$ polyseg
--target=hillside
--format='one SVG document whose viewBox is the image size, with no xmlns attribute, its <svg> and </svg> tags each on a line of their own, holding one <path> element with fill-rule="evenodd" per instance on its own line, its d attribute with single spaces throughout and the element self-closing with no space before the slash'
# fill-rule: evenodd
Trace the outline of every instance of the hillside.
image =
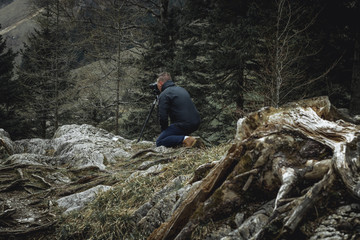
<svg viewBox="0 0 360 240">
<path fill-rule="evenodd" d="M 9 4 L 0 6 L 0 23 L 2 27 L 0 31 L 0 35 L 2 35 L 7 42 L 7 46 L 11 48 L 15 51 L 19 51 L 22 47 L 24 42 L 26 42 L 27 36 L 32 32 L 36 25 L 33 19 L 38 13 L 39 11 L 31 8 L 29 0 L 14 0 L 9 2 L 8 0 Z"/>
</svg>

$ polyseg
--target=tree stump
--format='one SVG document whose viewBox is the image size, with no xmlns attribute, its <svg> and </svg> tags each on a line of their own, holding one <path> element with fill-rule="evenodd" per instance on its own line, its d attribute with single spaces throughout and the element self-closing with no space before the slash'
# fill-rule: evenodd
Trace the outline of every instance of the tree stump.
<svg viewBox="0 0 360 240">
<path fill-rule="evenodd" d="M 269 239 L 285 237 L 293 234 L 299 227 L 311 210 L 330 193 L 336 182 L 341 184 L 357 201 L 360 196 L 360 185 L 359 176 L 360 130 L 359 126 L 344 121 L 330 102 L 327 97 L 320 97 L 289 104 L 280 108 L 266 108 L 253 113 L 238 121 L 238 128 L 234 143 L 225 156 L 218 162 L 197 187 L 192 190 L 171 217 L 149 236 L 147 240 L 164 239 L 189 239 L 194 230 L 201 224 L 226 218 L 245 206 L 247 202 L 252 201 L 267 202 L 272 201 L 272 210 L 264 223 L 246 237 L 250 239 Z"/>
</svg>

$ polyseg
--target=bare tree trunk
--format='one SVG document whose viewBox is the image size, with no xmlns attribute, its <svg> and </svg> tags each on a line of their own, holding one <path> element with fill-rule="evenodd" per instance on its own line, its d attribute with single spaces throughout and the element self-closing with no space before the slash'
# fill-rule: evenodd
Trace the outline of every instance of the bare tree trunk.
<svg viewBox="0 0 360 240">
<path fill-rule="evenodd" d="M 284 29 L 280 29 L 280 22 L 282 21 L 284 8 L 285 0 L 281 0 L 278 5 L 277 20 L 276 27 L 275 52 L 276 50 L 275 59 L 275 99 L 271 99 L 273 100 L 273 104 L 272 105 L 276 107 L 279 107 L 280 97 L 280 93 L 282 86 L 282 73 L 283 67 L 282 67 L 284 59 L 284 48 L 287 44 L 287 39 L 285 38 L 281 41 L 283 37 L 282 36 L 284 33 L 288 31 L 287 26 L 287 24 Z M 290 15 L 288 20 L 289 22 L 290 20 Z"/>
<path fill-rule="evenodd" d="M 160 11 L 160 15 L 161 23 L 165 24 L 164 23 L 166 22 L 168 14 L 168 7 L 169 1 L 167 0 L 161 0 Z"/>
<path fill-rule="evenodd" d="M 119 22 L 118 31 L 118 40 L 117 67 L 116 94 L 116 98 L 115 121 L 115 134 L 118 135 L 119 133 L 119 110 L 120 94 L 120 90 L 121 72 L 121 35 L 120 24 Z M 120 19 L 119 20 L 120 22 Z"/>
<path fill-rule="evenodd" d="M 260 75 L 260 79 L 264 79 L 263 84 L 265 102 L 274 107 L 278 107 L 287 101 L 303 97 L 299 92 L 305 93 L 305 87 L 322 78 L 328 71 L 313 79 L 308 79 L 306 71 L 306 65 L 303 64 L 306 58 L 316 55 L 318 51 L 313 45 L 310 39 L 306 36 L 306 32 L 314 23 L 319 13 L 310 13 L 304 10 L 307 8 L 301 2 L 300 4 L 287 0 L 274 1 L 274 14 L 269 21 L 268 28 L 273 29 L 274 34 L 266 35 L 264 45 L 268 51 L 261 62 L 262 68 Z M 291 96 L 297 93 L 297 96 Z"/>
<path fill-rule="evenodd" d="M 59 64 L 58 65 L 59 58 L 59 48 L 58 44 L 55 44 L 55 89 L 55 96 L 54 105 L 55 103 L 54 110 L 54 127 L 56 131 L 58 127 L 59 117 L 58 115 L 59 113 L 59 69 L 58 70 Z M 59 37 L 59 12 L 59 1 L 57 1 L 56 4 L 56 27 L 55 34 L 57 40 Z"/>
<path fill-rule="evenodd" d="M 353 70 L 352 77 L 351 92 L 352 90 L 351 95 L 350 110 L 351 114 L 356 115 L 360 114 L 360 48 L 359 33 L 357 33 L 355 41 L 354 51 Z"/>
</svg>

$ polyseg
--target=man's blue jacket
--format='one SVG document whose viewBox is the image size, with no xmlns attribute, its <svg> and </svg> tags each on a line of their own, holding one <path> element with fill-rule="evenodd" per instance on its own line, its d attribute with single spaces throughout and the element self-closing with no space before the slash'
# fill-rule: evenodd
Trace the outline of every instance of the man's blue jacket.
<svg viewBox="0 0 360 240">
<path fill-rule="evenodd" d="M 173 124 L 184 131 L 185 134 L 189 134 L 193 132 L 199 128 L 200 122 L 200 116 L 188 92 L 183 88 L 175 85 L 173 81 L 169 80 L 163 84 L 161 93 L 159 97 L 158 112 L 159 110 L 159 118 L 161 127 L 161 131 L 165 130 L 168 126 L 168 117 L 170 117 L 170 123 Z"/>
</svg>

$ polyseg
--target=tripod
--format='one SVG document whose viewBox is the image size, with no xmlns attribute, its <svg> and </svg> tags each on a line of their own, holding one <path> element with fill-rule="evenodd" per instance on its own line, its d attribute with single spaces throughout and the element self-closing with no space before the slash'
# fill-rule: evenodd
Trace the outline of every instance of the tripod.
<svg viewBox="0 0 360 240">
<path fill-rule="evenodd" d="M 150 117 L 152 113 L 157 101 L 158 101 L 159 95 L 156 95 L 156 97 L 153 103 L 149 113 L 143 126 L 139 137 L 137 141 L 137 143 L 139 142 L 143 135 L 143 132 L 147 123 L 148 123 Z"/>
</svg>

